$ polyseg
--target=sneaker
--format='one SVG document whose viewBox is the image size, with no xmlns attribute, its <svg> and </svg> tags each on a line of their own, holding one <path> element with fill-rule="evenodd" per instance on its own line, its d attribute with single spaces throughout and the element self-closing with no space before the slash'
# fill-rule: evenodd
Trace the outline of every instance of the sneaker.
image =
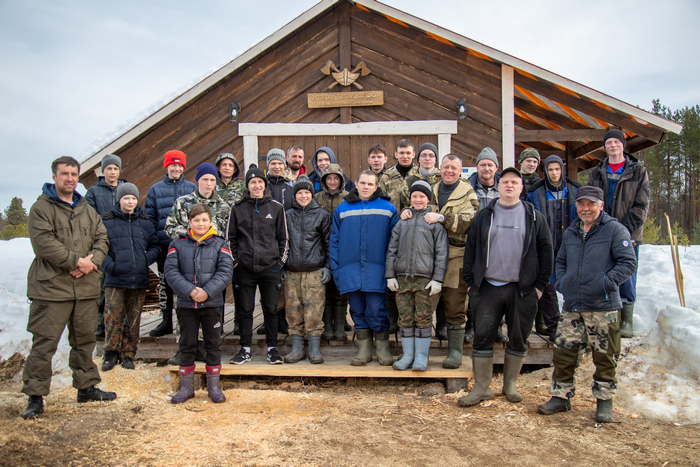
<svg viewBox="0 0 700 467">
<path fill-rule="evenodd" d="M 270 364 L 282 364 L 283 360 L 280 356 L 276 348 L 273 348 L 267 351 L 267 359 Z"/>
<path fill-rule="evenodd" d="M 230 361 L 230 363 L 235 364 L 243 364 L 252 360 L 252 355 L 243 348 L 241 348 L 237 355 L 233 357 Z"/>
</svg>

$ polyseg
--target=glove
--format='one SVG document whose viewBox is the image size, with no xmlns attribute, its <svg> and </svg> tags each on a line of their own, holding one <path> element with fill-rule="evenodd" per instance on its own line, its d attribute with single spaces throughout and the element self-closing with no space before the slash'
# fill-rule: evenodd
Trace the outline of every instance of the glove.
<svg viewBox="0 0 700 467">
<path fill-rule="evenodd" d="M 429 295 L 431 296 L 440 293 L 442 289 L 442 284 L 439 282 L 431 280 L 425 288 L 426 290 L 430 288 L 430 292 Z"/>
<path fill-rule="evenodd" d="M 387 279 L 387 287 L 393 292 L 397 292 L 399 288 L 398 285 L 397 279 L 395 278 L 389 278 L 391 279 Z"/>
<path fill-rule="evenodd" d="M 287 276 L 286 270 L 282 270 L 281 273 L 280 277 L 281 281 L 285 281 Z"/>
<path fill-rule="evenodd" d="M 324 267 L 323 269 L 322 267 L 322 274 L 321 283 L 325 284 L 330 281 L 332 277 L 331 272 L 329 268 Z"/>
</svg>

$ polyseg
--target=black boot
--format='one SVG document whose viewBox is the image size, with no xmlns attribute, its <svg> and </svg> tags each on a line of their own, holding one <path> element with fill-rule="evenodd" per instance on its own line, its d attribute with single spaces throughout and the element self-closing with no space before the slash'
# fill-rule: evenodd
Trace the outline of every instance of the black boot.
<svg viewBox="0 0 700 467">
<path fill-rule="evenodd" d="M 436 337 L 440 340 L 448 340 L 447 326 L 444 303 L 441 297 L 438 303 L 435 311 L 436 317 Z"/>
<path fill-rule="evenodd" d="M 92 401 L 110 401 L 116 399 L 117 396 L 115 392 L 105 392 L 93 385 L 87 388 L 83 389 L 78 389 L 77 396 L 77 402 L 82 403 Z"/>
<path fill-rule="evenodd" d="M 122 368 L 131 370 L 135 369 L 135 366 L 134 361 L 132 356 L 124 356 L 122 359 Z"/>
<path fill-rule="evenodd" d="M 265 323 L 264 325 L 264 323 L 257 329 L 256 334 L 261 335 L 266 335 Z"/>
<path fill-rule="evenodd" d="M 106 351 L 104 355 L 103 363 L 101 367 L 101 371 L 108 371 L 112 370 L 117 363 L 119 358 L 119 353 L 115 351 Z"/>
<path fill-rule="evenodd" d="M 27 408 L 25 410 L 20 416 L 24 419 L 34 419 L 44 412 L 43 397 L 41 396 L 30 395 Z"/>
<path fill-rule="evenodd" d="M 237 335 L 240 336 L 240 327 L 238 323 L 239 322 L 234 322 L 234 324 L 233 335 Z"/>
<path fill-rule="evenodd" d="M 206 350 L 204 344 L 204 342 L 198 339 L 196 353 L 195 357 L 195 361 L 204 362 L 206 362 Z"/>
<path fill-rule="evenodd" d="M 98 338 L 100 338 L 97 340 L 104 340 L 105 336 L 104 312 L 99 312 L 98 315 L 98 325 L 96 330 L 94 334 Z"/>
<path fill-rule="evenodd" d="M 388 332 L 390 334 L 394 334 L 399 331 L 398 320 L 398 310 L 395 297 L 395 293 L 391 293 L 387 294 L 387 300 L 386 302 L 388 310 L 389 327 Z"/>
<path fill-rule="evenodd" d="M 550 415 L 561 412 L 566 412 L 571 410 L 571 405 L 570 400 L 553 396 L 547 403 L 543 404 L 538 407 L 538 412 L 545 415 Z"/>
<path fill-rule="evenodd" d="M 179 366 L 180 364 L 180 354 L 179 349 L 176 354 L 167 361 L 168 365 Z"/>
<path fill-rule="evenodd" d="M 154 329 L 149 332 L 149 336 L 154 337 L 161 337 L 173 333 L 172 310 L 162 310 L 163 318 L 162 322 Z"/>
<path fill-rule="evenodd" d="M 283 333 L 281 334 L 289 335 L 289 331 L 288 324 L 286 318 L 286 309 L 282 309 L 278 310 L 278 333 Z"/>
<path fill-rule="evenodd" d="M 604 423 L 612 423 L 612 399 L 605 400 L 597 399 L 597 409 L 595 418 L 597 422 Z"/>
</svg>

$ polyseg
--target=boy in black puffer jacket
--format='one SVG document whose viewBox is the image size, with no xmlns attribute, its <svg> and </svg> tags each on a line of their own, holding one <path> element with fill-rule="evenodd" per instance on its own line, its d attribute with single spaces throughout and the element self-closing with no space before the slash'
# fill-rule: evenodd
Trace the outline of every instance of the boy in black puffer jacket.
<svg viewBox="0 0 700 467">
<path fill-rule="evenodd" d="M 325 285 L 331 278 L 328 253 L 331 224 L 331 216 L 318 204 L 313 195 L 313 185 L 306 175 L 300 175 L 293 188 L 294 196 L 293 208 L 286 211 L 287 224 L 290 252 L 286 267 L 288 271 L 284 289 L 286 296 L 286 317 L 292 339 L 292 350 L 284 359 L 286 363 L 296 363 L 304 358 L 304 334 L 307 334 L 309 359 L 312 364 L 324 363 L 319 349 L 321 336 L 324 330 L 323 315 L 325 304 Z"/>
<path fill-rule="evenodd" d="M 110 246 L 109 252 L 101 264 L 101 268 L 105 273 L 105 321 L 106 333 L 102 371 L 110 371 L 120 358 L 125 369 L 134 369 L 134 359 L 139 339 L 140 317 L 149 283 L 149 265 L 156 261 L 159 253 L 159 243 L 151 222 L 138 202 L 139 192 L 136 186 L 130 183 L 123 183 L 116 190 L 117 205 L 103 215 L 103 222 L 107 230 Z"/>
<path fill-rule="evenodd" d="M 180 324 L 181 334 L 179 345 L 181 390 L 172 397 L 172 403 L 182 403 L 194 397 L 194 374 L 198 332 L 201 325 L 206 354 L 206 371 L 208 394 L 214 403 L 223 403 L 226 399 L 219 387 L 219 379 L 221 367 L 221 330 L 223 326 L 220 309 L 223 305 L 222 292 L 230 282 L 233 272 L 233 261 L 227 242 L 212 228 L 212 212 L 208 205 L 197 204 L 189 212 L 189 221 L 190 229 L 178 240 L 171 243 L 165 262 L 164 272 L 166 280 L 178 297 L 177 316 Z"/>
</svg>

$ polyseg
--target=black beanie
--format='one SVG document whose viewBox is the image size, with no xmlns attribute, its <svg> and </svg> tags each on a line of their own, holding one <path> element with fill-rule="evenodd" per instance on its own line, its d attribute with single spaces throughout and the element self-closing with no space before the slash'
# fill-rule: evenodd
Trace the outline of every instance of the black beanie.
<svg viewBox="0 0 700 467">
<path fill-rule="evenodd" d="M 432 196 L 432 192 L 430 184 L 424 180 L 417 180 L 410 186 L 409 193 L 411 194 L 416 191 L 418 191 L 426 195 L 430 201 Z"/>
<path fill-rule="evenodd" d="M 603 146 L 605 146 L 606 141 L 611 138 L 613 138 L 617 139 L 621 141 L 623 145 L 623 150 L 626 150 L 626 140 L 622 131 L 618 129 L 612 129 L 607 132 L 604 137 L 603 142 Z"/>
<path fill-rule="evenodd" d="M 265 186 L 267 186 L 268 182 L 262 169 L 256 167 L 250 168 L 246 174 L 245 180 L 246 184 L 246 189 L 251 179 L 256 177 L 260 178 L 265 182 Z"/>
<path fill-rule="evenodd" d="M 314 188 L 313 184 L 310 180 L 307 175 L 300 175 L 294 184 L 293 189 L 294 198 L 299 190 L 306 190 L 310 191 L 313 196 L 314 192 Z"/>
</svg>

